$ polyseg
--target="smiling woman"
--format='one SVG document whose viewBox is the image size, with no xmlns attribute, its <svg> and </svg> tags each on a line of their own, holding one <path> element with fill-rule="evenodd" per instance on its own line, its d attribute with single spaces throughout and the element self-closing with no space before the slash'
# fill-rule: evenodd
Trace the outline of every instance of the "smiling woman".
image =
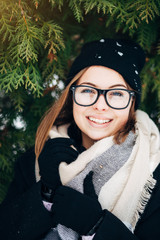
<svg viewBox="0 0 160 240">
<path fill-rule="evenodd" d="M 92 100 L 93 105 L 88 106 L 87 101 L 85 105 L 86 98 L 83 93 L 81 97 L 85 103 L 80 105 L 78 104 L 79 96 L 78 100 L 73 102 L 73 116 L 76 124 L 81 131 L 82 138 L 82 142 L 83 146 L 87 148 L 92 146 L 95 141 L 102 139 L 106 137 L 113 136 L 125 126 L 128 120 L 130 110 L 132 103 L 130 96 L 128 92 L 126 92 L 127 88 L 125 81 L 121 75 L 117 72 L 113 70 L 103 66 L 91 66 L 86 71 L 80 78 L 77 83 L 77 86 L 81 85 L 98 87 L 100 89 L 107 89 L 107 91 L 113 89 L 114 91 L 121 88 L 121 92 L 116 92 L 120 94 L 124 90 L 123 98 L 122 94 L 115 97 L 111 99 L 111 95 L 107 94 L 111 92 L 106 92 L 104 96 L 101 93 L 98 97 L 98 93 L 94 101 Z M 113 105 L 113 107 L 109 106 L 108 101 Z M 119 105 L 119 109 L 113 109 Z M 77 93 L 75 92 L 75 100 Z M 123 99 L 126 95 L 125 100 Z M 93 91 L 92 94 L 93 99 Z"/>
<path fill-rule="evenodd" d="M 130 41 L 110 39 L 102 39 L 84 45 L 80 54 L 75 60 L 71 68 L 66 82 L 66 86 L 61 96 L 45 115 L 37 130 L 35 147 L 23 155 L 17 162 L 15 168 L 15 177 L 9 189 L 7 196 L 0 208 L 0 234 L 4 239 L 25 240 L 31 239 L 36 240 L 64 240 L 69 239 L 73 240 L 88 239 L 99 240 L 103 239 L 112 240 L 156 240 L 160 238 L 160 230 L 159 226 L 160 218 L 160 146 L 160 138 L 158 129 L 146 113 L 137 109 L 140 103 L 141 85 L 139 74 L 145 62 L 145 55 L 140 46 Z M 10 227 L 8 232 L 8 222 Z"/>
</svg>

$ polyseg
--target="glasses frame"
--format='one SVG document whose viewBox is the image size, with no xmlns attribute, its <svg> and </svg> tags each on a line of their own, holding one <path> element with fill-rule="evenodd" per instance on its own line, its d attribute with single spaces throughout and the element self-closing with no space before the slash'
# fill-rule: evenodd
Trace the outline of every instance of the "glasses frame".
<svg viewBox="0 0 160 240">
<path fill-rule="evenodd" d="M 105 99 L 106 103 L 109 107 L 113 109 L 120 110 L 127 108 L 130 102 L 131 98 L 136 96 L 136 92 L 137 94 L 138 92 L 131 90 L 120 88 L 104 89 L 99 89 L 91 86 L 85 85 L 72 85 L 70 88 L 70 89 L 73 93 L 73 99 L 76 104 L 80 106 L 86 107 L 94 105 L 97 101 L 99 99 L 100 95 L 103 95 Z M 129 98 L 128 103 L 125 107 L 121 108 L 115 108 L 110 105 L 107 100 L 106 96 L 107 92 L 111 91 L 113 90 L 121 90 L 125 91 L 129 93 Z M 86 105 L 80 104 L 76 101 L 75 94 L 75 89 L 79 87 L 86 87 L 91 88 L 97 91 L 98 92 L 97 97 L 93 103 L 91 104 Z"/>
</svg>

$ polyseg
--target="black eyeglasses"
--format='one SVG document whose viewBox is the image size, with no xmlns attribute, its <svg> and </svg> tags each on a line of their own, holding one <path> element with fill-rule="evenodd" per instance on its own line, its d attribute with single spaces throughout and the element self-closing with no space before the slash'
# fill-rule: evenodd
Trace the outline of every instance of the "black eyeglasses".
<svg viewBox="0 0 160 240">
<path fill-rule="evenodd" d="M 135 97 L 135 91 L 133 91 L 125 89 L 118 88 L 110 89 L 97 89 L 97 88 L 85 85 L 75 85 L 70 88 L 73 93 L 73 98 L 76 104 L 80 105 L 85 107 L 93 105 L 97 102 L 98 99 L 101 94 L 104 95 L 105 100 L 108 106 L 114 109 L 123 109 L 127 108 L 129 104 L 132 97 Z"/>
</svg>

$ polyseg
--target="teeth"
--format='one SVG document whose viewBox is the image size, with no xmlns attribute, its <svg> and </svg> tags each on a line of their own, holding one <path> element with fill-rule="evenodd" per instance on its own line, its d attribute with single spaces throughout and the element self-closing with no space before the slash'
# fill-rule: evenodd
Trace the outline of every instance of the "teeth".
<svg viewBox="0 0 160 240">
<path fill-rule="evenodd" d="M 91 117 L 89 117 L 90 120 L 94 122 L 102 124 L 105 123 L 109 122 L 111 120 L 106 120 L 98 119 Z"/>
</svg>

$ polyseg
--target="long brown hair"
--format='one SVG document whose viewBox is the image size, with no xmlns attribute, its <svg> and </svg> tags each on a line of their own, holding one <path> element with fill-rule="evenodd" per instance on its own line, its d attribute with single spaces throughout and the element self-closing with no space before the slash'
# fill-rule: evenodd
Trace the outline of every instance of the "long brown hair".
<svg viewBox="0 0 160 240">
<path fill-rule="evenodd" d="M 113 140 L 114 138 L 114 142 L 117 144 L 120 144 L 124 142 L 128 134 L 131 130 L 134 132 L 135 132 L 135 125 L 136 121 L 135 112 L 135 99 L 133 99 L 131 107 L 129 113 L 129 115 L 127 123 L 122 127 L 120 131 L 119 131 L 115 134 Z"/>
<path fill-rule="evenodd" d="M 49 132 L 53 125 L 60 125 L 68 123 L 72 121 L 73 120 L 72 109 L 72 95 L 70 92 L 70 86 L 80 78 L 87 69 L 88 68 L 86 68 L 82 70 L 77 74 L 75 76 L 67 86 L 62 93 L 60 97 L 46 113 L 45 113 L 39 126 L 36 133 L 35 148 L 36 159 L 38 159 L 39 156 L 48 137 Z"/>
<path fill-rule="evenodd" d="M 49 132 L 53 125 L 55 125 L 59 126 L 73 121 L 73 103 L 72 94 L 70 93 L 70 89 L 71 85 L 77 81 L 84 73 L 88 68 L 88 67 L 79 72 L 70 82 L 62 93 L 59 99 L 53 105 L 45 114 L 43 117 L 41 122 L 37 130 L 35 144 L 35 150 L 36 158 L 37 160 L 39 156 L 48 137 Z M 133 99 L 129 114 L 129 117 L 127 122 L 121 130 L 117 132 L 114 136 L 114 142 L 117 144 L 124 142 L 129 132 L 129 131 L 133 130 L 134 132 L 135 120 L 135 99 Z M 131 90 L 130 86 L 126 83 L 129 90 Z"/>
</svg>

